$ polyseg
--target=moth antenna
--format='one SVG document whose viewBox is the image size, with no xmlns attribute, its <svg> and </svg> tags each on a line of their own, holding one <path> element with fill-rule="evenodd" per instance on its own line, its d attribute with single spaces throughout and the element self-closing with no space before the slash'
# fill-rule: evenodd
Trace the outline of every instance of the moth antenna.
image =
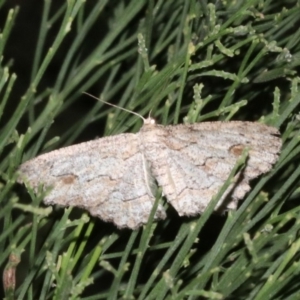
<svg viewBox="0 0 300 300">
<path fill-rule="evenodd" d="M 147 119 L 146 119 L 141 115 L 135 112 L 122 107 L 116 105 L 103 100 L 94 96 L 93 95 L 86 92 L 83 92 L 83 94 L 85 94 L 91 97 L 92 98 L 96 99 L 96 100 L 108 105 L 119 109 L 127 112 L 137 116 L 141 118 L 144 122 L 145 123 L 147 123 Z M 149 115 L 150 117 L 150 114 Z"/>
</svg>

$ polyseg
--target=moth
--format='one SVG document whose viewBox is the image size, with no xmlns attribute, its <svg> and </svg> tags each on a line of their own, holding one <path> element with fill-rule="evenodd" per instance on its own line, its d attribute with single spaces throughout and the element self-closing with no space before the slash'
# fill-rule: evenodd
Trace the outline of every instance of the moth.
<svg viewBox="0 0 300 300">
<path fill-rule="evenodd" d="M 41 184 L 52 188 L 43 200 L 47 205 L 76 206 L 88 210 L 90 214 L 108 222 L 113 222 L 117 227 L 135 229 L 146 223 L 154 203 L 157 186 L 161 187 L 163 194 L 167 200 L 176 210 L 180 216 L 194 216 L 202 213 L 226 180 L 244 148 L 248 146 L 249 154 L 246 167 L 235 176 L 235 181 L 227 190 L 217 205 L 216 210 L 222 206 L 225 198 L 230 193 L 231 200 L 225 205 L 225 209 L 236 209 L 238 201 L 250 190 L 249 180 L 269 171 L 278 158 L 282 143 L 279 132 L 276 128 L 255 122 L 232 121 L 228 122 L 208 122 L 167 126 L 157 125 L 152 119 L 148 118 L 138 133 L 128 133 L 102 138 L 63 148 L 39 156 L 22 164 L 19 169 L 19 182 L 27 181 L 36 191 Z M 164 219 L 166 215 L 163 205 L 159 205 L 155 214 L 155 219 Z"/>
</svg>

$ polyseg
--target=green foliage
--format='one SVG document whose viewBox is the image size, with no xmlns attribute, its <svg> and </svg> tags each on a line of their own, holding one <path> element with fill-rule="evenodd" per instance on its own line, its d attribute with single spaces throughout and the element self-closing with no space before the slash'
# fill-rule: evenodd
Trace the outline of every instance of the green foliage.
<svg viewBox="0 0 300 300">
<path fill-rule="evenodd" d="M 19 8 L 9 6 L 8 1 L 1 1 L 1 13 L 7 16 L 1 27 L 0 46 L 1 59 L 0 72 L 0 115 L 2 123 L 0 134 L 1 206 L 0 259 L 6 299 L 200 299 L 300 299 L 299 270 L 299 185 L 299 107 L 300 99 L 298 74 L 300 46 L 300 7 L 298 1 L 216 1 L 208 4 L 204 1 L 164 1 L 160 0 L 96 1 L 68 0 L 61 4 L 46 0 L 39 11 L 38 34 L 33 36 L 34 53 L 28 52 L 16 30 L 26 6 L 22 1 Z M 138 231 L 118 230 L 112 226 L 90 217 L 80 210 L 48 208 L 42 205 L 43 190 L 37 195 L 29 188 L 28 193 L 16 183 L 16 170 L 20 163 L 41 153 L 94 137 L 138 130 L 142 121 L 134 115 L 90 99 L 82 92 L 89 92 L 104 100 L 146 116 L 150 113 L 163 124 L 212 120 L 257 120 L 280 128 L 284 144 L 279 161 L 270 172 L 253 183 L 253 188 L 241 203 L 239 210 L 220 215 L 212 214 L 214 207 L 237 170 L 245 164 L 246 153 L 241 157 L 224 186 L 214 198 L 203 215 L 195 218 L 179 218 L 169 207 L 167 220 L 157 223 L 150 222 Z M 24 55 L 20 57 L 30 60 L 31 69 L 13 70 L 22 63 L 8 45 L 13 42 Z M 90 134 L 91 127 L 98 131 Z M 34 5 L 26 9 L 35 10 Z"/>
</svg>

